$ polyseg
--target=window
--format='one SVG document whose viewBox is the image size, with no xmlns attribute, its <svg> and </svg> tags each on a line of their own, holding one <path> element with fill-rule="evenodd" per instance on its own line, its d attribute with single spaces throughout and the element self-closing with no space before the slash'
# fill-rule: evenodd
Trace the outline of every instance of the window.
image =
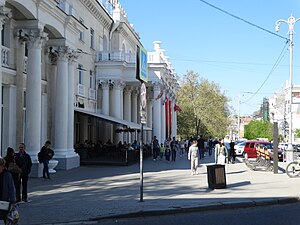
<svg viewBox="0 0 300 225">
<path fill-rule="evenodd" d="M 78 79 L 79 84 L 83 84 L 83 67 L 80 63 L 78 66 L 79 74 L 79 81 Z"/>
<path fill-rule="evenodd" d="M 93 72 L 94 71 L 90 70 L 90 89 L 94 89 L 94 81 Z"/>
<path fill-rule="evenodd" d="M 79 38 L 80 41 L 84 42 L 84 31 L 80 31 Z"/>
<path fill-rule="evenodd" d="M 94 49 L 94 31 L 91 27 L 90 32 L 90 48 Z"/>
<path fill-rule="evenodd" d="M 84 42 L 84 31 L 80 31 L 79 38 L 80 41 Z M 84 20 L 81 18 L 79 18 L 79 22 L 82 24 L 84 24 Z"/>
</svg>

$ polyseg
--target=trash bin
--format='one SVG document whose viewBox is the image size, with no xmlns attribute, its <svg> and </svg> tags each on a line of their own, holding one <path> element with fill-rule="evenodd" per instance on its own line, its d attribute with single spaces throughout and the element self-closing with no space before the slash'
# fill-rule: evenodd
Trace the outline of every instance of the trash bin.
<svg viewBox="0 0 300 225">
<path fill-rule="evenodd" d="M 225 165 L 222 165 L 216 164 L 214 165 L 209 165 L 208 164 L 207 169 L 208 187 L 211 189 L 217 189 L 226 188 L 226 180 L 225 169 Z"/>
</svg>

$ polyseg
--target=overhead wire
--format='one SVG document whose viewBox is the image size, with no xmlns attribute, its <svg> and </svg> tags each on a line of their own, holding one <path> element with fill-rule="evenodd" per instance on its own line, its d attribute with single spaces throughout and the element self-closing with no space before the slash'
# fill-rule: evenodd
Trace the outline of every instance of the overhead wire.
<svg viewBox="0 0 300 225">
<path fill-rule="evenodd" d="M 256 95 L 261 89 L 269 78 L 276 68 L 285 55 L 287 51 L 283 51 L 286 50 L 287 50 L 286 47 L 289 42 L 290 41 L 287 41 L 284 46 L 279 56 L 276 61 L 271 70 L 266 78 L 260 86 L 253 94 L 253 95 L 248 98 L 248 99 L 242 102 L 241 103 L 241 104 L 245 103 L 249 101 L 254 97 L 256 96 Z"/>
<path fill-rule="evenodd" d="M 213 8 L 218 10 L 219 11 L 220 11 L 234 18 L 242 21 L 250 25 L 266 32 L 283 39 L 287 41 L 289 41 L 289 39 L 276 33 L 266 29 L 260 26 L 246 20 L 229 12 L 214 5 L 204 0 L 198 0 L 201 2 Z"/>
</svg>

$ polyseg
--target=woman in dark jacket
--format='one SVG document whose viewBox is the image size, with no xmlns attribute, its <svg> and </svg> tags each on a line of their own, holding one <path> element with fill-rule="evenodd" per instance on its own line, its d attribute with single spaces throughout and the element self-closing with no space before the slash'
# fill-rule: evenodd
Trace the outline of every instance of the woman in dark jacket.
<svg viewBox="0 0 300 225">
<path fill-rule="evenodd" d="M 4 156 L 5 162 L 5 166 L 6 170 L 9 170 L 10 166 L 10 164 L 15 164 L 15 153 L 13 148 L 9 147 L 7 149 L 7 153 L 5 157 Z M 13 179 L 15 187 L 16 187 L 20 176 L 20 173 L 19 173 L 15 171 L 8 171 L 11 172 Z"/>
<path fill-rule="evenodd" d="M 16 202 L 16 192 L 12 176 L 10 172 L 6 171 L 5 166 L 5 160 L 2 158 L 0 158 L 0 200 L 3 201 L 10 202 L 11 204 L 15 204 Z M 5 221 L 7 217 L 7 212 L 6 212 L 2 210 L 0 212 L 0 220 L 4 220 Z"/>
</svg>

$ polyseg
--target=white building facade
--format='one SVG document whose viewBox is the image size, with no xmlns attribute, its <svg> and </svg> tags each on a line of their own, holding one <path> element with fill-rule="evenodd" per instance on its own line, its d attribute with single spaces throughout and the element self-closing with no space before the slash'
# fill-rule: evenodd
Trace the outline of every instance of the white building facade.
<svg viewBox="0 0 300 225">
<path fill-rule="evenodd" d="M 45 141 L 50 140 L 55 153 L 55 157 L 59 162 L 57 169 L 70 169 L 79 166 L 79 156 L 74 151 L 74 145 L 88 140 L 92 142 L 111 140 L 114 144 L 120 141 L 132 142 L 138 138 L 140 126 L 140 102 L 139 98 L 140 82 L 136 80 L 136 56 L 137 46 L 141 46 L 140 37 L 129 23 L 125 12 L 118 1 L 82 0 L 75 1 L 55 0 L 0 0 L 0 15 L 2 28 L 1 43 L 1 66 L 0 73 L 2 105 L 1 116 L 1 156 L 5 155 L 7 147 L 12 147 L 17 150 L 18 143 L 24 142 L 26 146 L 26 151 L 31 155 L 34 165 L 32 176 L 41 176 L 41 167 L 37 162 L 37 154 Z M 164 51 L 160 47 L 160 42 L 154 42 L 154 52 L 148 52 L 148 59 L 149 81 L 147 85 L 147 124 L 145 125 L 144 142 L 149 143 L 155 134 L 162 143 L 167 137 L 176 136 L 177 119 L 175 110 L 177 82 L 175 72 Z M 136 132 L 120 133 L 115 131 L 121 128 L 131 128 Z"/>
<path fill-rule="evenodd" d="M 292 142 L 297 143 L 299 142 L 295 135 L 296 130 L 300 128 L 300 85 L 293 85 L 292 94 L 292 104 L 290 104 L 289 93 L 288 82 L 286 82 L 284 86 L 271 97 L 269 98 L 269 102 L 270 122 L 278 122 L 279 134 L 283 136 L 287 142 L 288 141 L 289 129 L 290 121 L 292 121 Z M 293 117 L 290 119 L 290 115 Z M 291 113 L 289 113 L 290 111 L 291 109 Z"/>
</svg>

